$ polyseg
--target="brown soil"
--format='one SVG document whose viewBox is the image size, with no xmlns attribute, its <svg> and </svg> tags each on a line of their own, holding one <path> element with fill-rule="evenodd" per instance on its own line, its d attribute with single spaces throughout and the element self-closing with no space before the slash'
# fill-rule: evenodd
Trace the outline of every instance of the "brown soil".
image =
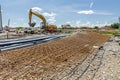
<svg viewBox="0 0 120 80">
<path fill-rule="evenodd" d="M 0 52 L 0 79 L 10 79 L 10 78 L 15 80 L 16 79 L 25 79 L 32 80 L 36 78 L 39 78 L 48 77 L 49 80 L 49 78 L 52 73 L 56 73 L 64 71 L 67 67 L 73 64 L 79 60 L 85 55 L 92 53 L 94 50 L 93 46 L 99 46 L 101 45 L 109 39 L 109 36 L 99 34 L 90 32 L 88 33 L 78 33 L 74 35 L 64 38 L 58 40 L 52 41 L 45 43 L 37 45 L 30 47 L 24 48 L 8 51 Z"/>
</svg>

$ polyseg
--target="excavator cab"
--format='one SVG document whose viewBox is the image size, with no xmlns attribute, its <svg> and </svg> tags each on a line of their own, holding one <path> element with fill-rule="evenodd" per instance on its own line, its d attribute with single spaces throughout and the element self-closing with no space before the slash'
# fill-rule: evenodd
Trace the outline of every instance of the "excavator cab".
<svg viewBox="0 0 120 80">
<path fill-rule="evenodd" d="M 44 22 L 41 22 L 40 25 L 41 29 L 45 29 L 47 27 Z"/>
</svg>

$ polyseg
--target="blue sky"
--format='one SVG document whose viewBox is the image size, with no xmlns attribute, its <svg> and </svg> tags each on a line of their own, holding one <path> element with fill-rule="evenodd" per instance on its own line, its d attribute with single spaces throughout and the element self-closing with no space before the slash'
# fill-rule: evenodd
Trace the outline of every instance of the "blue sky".
<svg viewBox="0 0 120 80">
<path fill-rule="evenodd" d="M 70 24 L 74 26 L 93 26 L 97 25 L 100 26 L 113 23 L 114 22 L 118 22 L 118 18 L 120 15 L 120 8 L 119 10 L 120 4 L 120 0 L 0 0 L 0 3 L 2 7 L 2 11 L 3 25 L 7 25 L 8 21 L 9 18 L 10 20 L 10 25 L 11 27 L 22 26 L 28 26 L 28 12 L 31 7 L 33 10 L 38 12 L 45 16 L 46 19 L 49 24 L 55 24 L 59 26 L 62 24 Z M 34 16 L 33 15 L 33 21 L 37 23 L 37 27 L 40 24 L 41 20 Z"/>
</svg>

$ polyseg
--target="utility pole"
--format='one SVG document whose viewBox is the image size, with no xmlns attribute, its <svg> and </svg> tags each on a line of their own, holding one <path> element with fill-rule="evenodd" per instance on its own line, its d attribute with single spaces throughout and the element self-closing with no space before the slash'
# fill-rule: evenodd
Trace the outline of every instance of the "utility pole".
<svg viewBox="0 0 120 80">
<path fill-rule="evenodd" d="M 119 18 L 119 33 L 120 31 L 120 16 Z"/>
<path fill-rule="evenodd" d="M 8 19 L 8 27 L 10 27 L 10 19 Z"/>
<path fill-rule="evenodd" d="M 2 22 L 2 16 L 1 5 L 0 6 L 0 33 L 3 29 Z"/>
</svg>

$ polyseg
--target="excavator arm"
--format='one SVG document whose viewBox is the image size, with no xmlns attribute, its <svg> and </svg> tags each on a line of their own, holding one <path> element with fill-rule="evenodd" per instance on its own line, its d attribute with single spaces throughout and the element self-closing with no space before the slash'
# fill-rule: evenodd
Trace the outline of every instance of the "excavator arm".
<svg viewBox="0 0 120 80">
<path fill-rule="evenodd" d="M 45 27 L 46 25 L 46 19 L 44 18 L 45 17 L 40 14 L 36 12 L 32 11 L 32 9 L 30 9 L 29 12 L 29 24 L 30 26 L 34 26 L 36 24 L 34 23 L 32 24 L 31 22 L 32 18 L 32 14 L 38 17 L 43 21 Z"/>
<path fill-rule="evenodd" d="M 42 21 L 42 25 L 43 23 L 42 28 L 43 29 L 46 31 L 55 30 L 57 29 L 57 26 L 55 25 L 51 25 L 47 24 L 46 20 L 44 16 L 34 11 L 33 12 L 31 8 L 29 11 L 29 23 L 30 27 L 34 27 L 36 23 L 32 23 L 31 19 L 32 21 L 32 15 L 34 15 L 41 19 Z"/>
</svg>

